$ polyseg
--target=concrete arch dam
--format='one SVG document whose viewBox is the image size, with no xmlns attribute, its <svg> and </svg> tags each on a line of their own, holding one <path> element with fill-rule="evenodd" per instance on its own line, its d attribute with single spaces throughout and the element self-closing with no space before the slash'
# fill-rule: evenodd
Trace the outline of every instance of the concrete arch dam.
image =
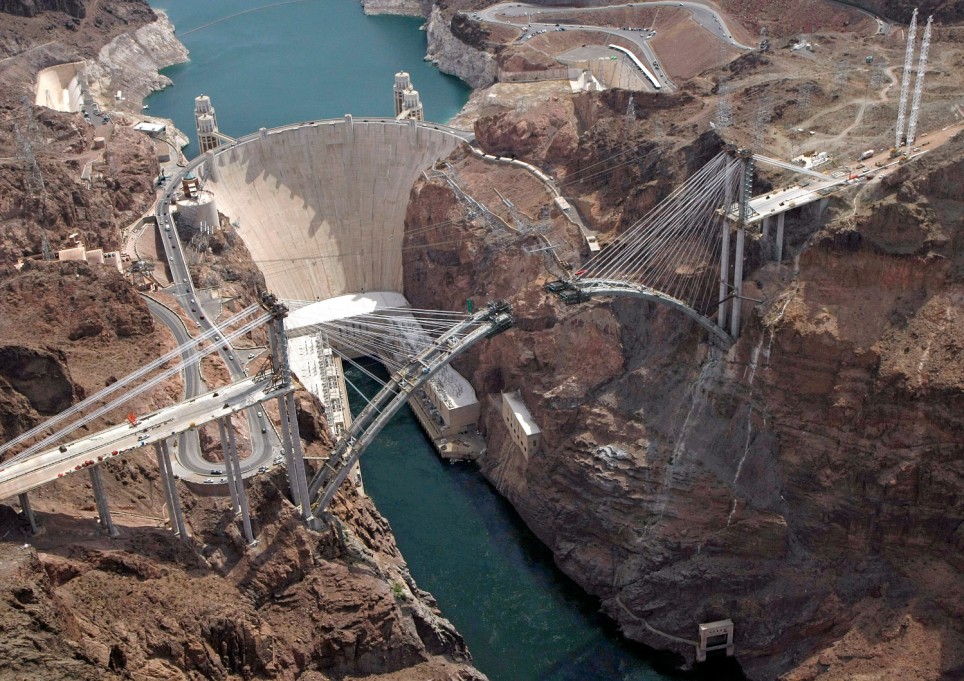
<svg viewBox="0 0 964 681">
<path fill-rule="evenodd" d="M 410 191 L 421 172 L 465 142 L 465 134 L 437 125 L 387 119 L 345 119 L 305 123 L 256 133 L 214 151 L 205 164 L 208 177 L 205 187 L 213 192 L 220 210 L 239 226 L 239 233 L 266 280 L 268 290 L 287 300 L 320 300 L 360 291 L 402 291 L 402 251 L 404 222 Z"/>
</svg>

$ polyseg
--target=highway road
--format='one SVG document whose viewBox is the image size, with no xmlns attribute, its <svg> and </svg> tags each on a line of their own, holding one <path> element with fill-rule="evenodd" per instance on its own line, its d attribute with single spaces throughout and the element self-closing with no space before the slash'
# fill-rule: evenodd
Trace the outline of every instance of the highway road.
<svg viewBox="0 0 964 681">
<path fill-rule="evenodd" d="M 85 438 L 45 451 L 19 463 L 0 468 L 0 500 L 29 490 L 64 476 L 80 472 L 99 461 L 150 446 L 155 442 L 192 429 L 196 426 L 223 416 L 236 413 L 287 392 L 291 388 L 270 389 L 272 378 L 262 380 L 246 379 L 142 417 L 134 427 L 127 423 L 108 428 Z M 201 482 L 210 479 L 210 472 Z"/>
<path fill-rule="evenodd" d="M 822 182 L 817 180 L 805 181 L 809 186 L 794 185 L 754 197 L 750 201 L 751 217 L 747 220 L 748 224 L 762 220 L 769 216 L 778 214 L 823 198 L 831 192 L 820 194 L 817 190 L 828 190 L 843 187 L 849 180 L 845 177 L 841 180 Z"/>
<path fill-rule="evenodd" d="M 173 177 L 155 206 L 155 215 L 172 281 L 171 291 L 189 319 L 193 320 L 197 329 L 217 328 L 217 324 L 205 314 L 200 305 L 196 303 L 197 296 L 171 214 L 171 204 L 176 202 L 180 186 L 180 179 L 194 163 Z M 262 408 L 251 408 L 247 413 L 252 452 L 251 456 L 241 460 L 242 474 L 248 476 L 256 474 L 260 467 L 271 463 L 274 450 L 281 445 Z M 195 482 L 203 470 L 209 476 L 213 466 L 201 458 L 199 450 L 186 436 L 173 451 L 172 463 L 176 474 Z M 239 353 L 223 340 L 223 333 L 215 336 L 219 355 L 227 367 L 233 381 L 245 378 L 244 366 Z M 179 320 L 174 327 L 169 326 L 181 345 L 190 336 Z M 190 438 L 197 437 L 195 432 Z"/>
<path fill-rule="evenodd" d="M 463 12 L 477 20 L 519 28 L 528 27 L 528 34 L 532 35 L 537 31 L 555 31 L 559 29 L 594 31 L 622 37 L 637 46 L 661 83 L 666 87 L 673 87 L 673 83 L 662 71 L 655 53 L 647 42 L 651 36 L 649 31 L 628 30 L 642 27 L 615 28 L 567 23 L 557 26 L 557 21 L 541 22 L 532 20 L 542 14 L 557 16 L 563 13 L 576 14 L 581 12 L 594 11 L 631 6 L 636 3 L 587 8 L 535 6 L 523 3 L 501 3 L 477 12 Z M 646 7 L 681 7 L 691 12 L 694 21 L 722 41 L 738 49 L 755 49 L 755 47 L 743 45 L 734 39 L 722 16 L 710 7 L 696 2 L 670 2 L 656 1 L 645 3 Z M 498 18 L 499 14 L 506 19 Z M 513 18 L 518 20 L 505 20 Z"/>
<path fill-rule="evenodd" d="M 189 362 L 191 358 L 197 354 L 196 344 L 186 345 L 192 338 L 180 317 L 166 306 L 144 294 L 143 298 L 153 316 L 171 331 L 178 346 L 183 346 L 181 354 L 183 361 Z M 199 363 L 185 368 L 183 376 L 185 382 L 184 399 L 189 399 L 198 395 L 204 385 L 200 375 L 200 368 Z"/>
</svg>

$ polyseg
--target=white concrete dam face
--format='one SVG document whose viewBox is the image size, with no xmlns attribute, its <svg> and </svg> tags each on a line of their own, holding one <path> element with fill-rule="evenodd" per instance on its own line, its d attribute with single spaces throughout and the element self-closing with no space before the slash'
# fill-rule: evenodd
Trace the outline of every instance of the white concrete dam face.
<svg viewBox="0 0 964 681">
<path fill-rule="evenodd" d="M 355 120 L 303 124 L 279 129 L 219 151 L 209 163 L 206 189 L 214 192 L 219 210 L 240 224 L 240 235 L 266 280 L 268 289 L 284 300 L 319 300 L 359 291 L 402 291 L 402 251 L 404 222 L 410 191 L 420 172 L 448 155 L 463 141 L 447 131 L 395 121 L 365 122 Z"/>
</svg>

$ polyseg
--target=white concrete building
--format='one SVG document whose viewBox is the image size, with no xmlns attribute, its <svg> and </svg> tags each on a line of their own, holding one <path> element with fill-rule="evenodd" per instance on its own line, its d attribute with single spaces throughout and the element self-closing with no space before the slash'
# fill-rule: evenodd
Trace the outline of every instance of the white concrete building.
<svg viewBox="0 0 964 681">
<path fill-rule="evenodd" d="M 412 87 L 409 74 L 405 72 L 400 72 L 395 74 L 394 94 L 395 114 L 396 119 L 402 120 L 409 119 L 424 121 L 424 110 L 417 90 Z"/>
<path fill-rule="evenodd" d="M 101 249 L 86 250 L 82 244 L 78 246 L 58 251 L 58 261 L 84 261 L 90 264 L 101 264 L 115 267 L 119 272 L 123 271 L 121 254 L 117 251 L 109 252 L 105 252 Z"/>
<path fill-rule="evenodd" d="M 297 352 L 303 352 L 304 341 L 299 333 L 319 337 L 323 331 L 309 331 L 311 326 L 338 320 L 347 320 L 343 325 L 362 334 L 370 334 L 371 330 L 360 316 L 377 311 L 388 312 L 395 328 L 393 333 L 387 335 L 381 328 L 377 333 L 384 336 L 385 356 L 375 358 L 397 362 L 416 354 L 429 344 L 430 339 L 413 315 L 404 311 L 411 306 L 401 293 L 380 291 L 370 293 L 342 295 L 305 306 L 292 312 L 285 320 L 286 331 L 289 336 L 289 353 L 293 370 L 300 378 L 303 371 L 316 371 L 311 365 L 302 366 L 296 356 Z M 451 437 L 461 433 L 475 430 L 480 412 L 480 406 L 475 392 L 470 383 L 451 366 L 445 365 L 428 382 L 420 405 L 412 405 L 419 420 L 434 439 Z M 352 358 L 360 356 L 359 348 L 353 346 L 350 340 L 328 336 L 323 342 Z M 370 341 L 361 341 L 364 346 L 369 347 Z M 354 317 L 359 317 L 358 321 L 350 321 Z M 322 394 L 316 393 L 321 399 L 325 399 Z"/>
<path fill-rule="evenodd" d="M 541 439 L 541 430 L 537 424 L 517 391 L 513 393 L 502 392 L 502 399 L 503 403 L 502 410 L 503 419 L 513 441 L 523 452 L 527 458 L 540 447 Z"/>
<path fill-rule="evenodd" d="M 134 130 L 144 133 L 153 138 L 156 138 L 162 135 L 166 132 L 166 125 L 158 123 L 144 122 L 138 122 L 133 127 Z"/>
<path fill-rule="evenodd" d="M 204 94 L 195 98 L 195 118 L 197 135 L 200 155 L 221 145 L 217 135 L 218 127 L 215 110 L 209 97 Z"/>
</svg>

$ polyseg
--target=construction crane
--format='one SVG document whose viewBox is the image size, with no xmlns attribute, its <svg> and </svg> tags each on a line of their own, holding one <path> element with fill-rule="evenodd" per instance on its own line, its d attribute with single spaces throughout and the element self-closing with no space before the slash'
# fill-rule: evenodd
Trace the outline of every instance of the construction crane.
<svg viewBox="0 0 964 681">
<path fill-rule="evenodd" d="M 922 42 L 917 71 L 917 75 L 907 135 L 907 146 L 910 147 L 916 138 L 916 132 L 923 87 L 931 38 L 932 23 L 933 17 L 929 15 Z"/>
<path fill-rule="evenodd" d="M 908 34 L 902 78 L 901 92 L 899 102 L 896 136 L 894 148 L 899 149 L 901 145 L 904 132 L 907 100 L 909 92 L 910 78 L 910 71 L 912 66 L 916 35 L 918 10 L 915 8 L 913 12 L 912 19 L 908 30 Z"/>
</svg>

